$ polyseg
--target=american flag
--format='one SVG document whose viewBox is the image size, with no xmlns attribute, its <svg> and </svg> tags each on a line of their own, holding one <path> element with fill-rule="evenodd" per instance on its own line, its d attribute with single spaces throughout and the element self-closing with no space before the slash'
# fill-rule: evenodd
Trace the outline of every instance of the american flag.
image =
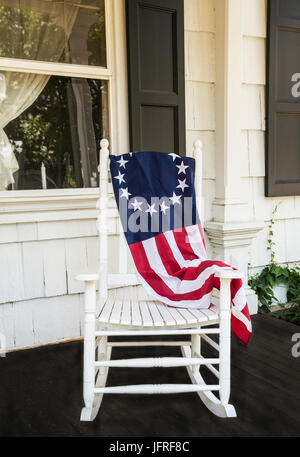
<svg viewBox="0 0 300 457">
<path fill-rule="evenodd" d="M 118 156 L 110 155 L 110 165 L 113 187 L 125 235 L 141 282 L 148 293 L 169 306 L 192 308 L 210 308 L 213 288 L 220 289 L 220 280 L 214 274 L 222 269 L 233 269 L 221 261 L 208 261 L 203 234 L 196 207 L 196 199 L 194 186 L 195 162 L 193 158 L 183 157 L 173 153 L 167 153 L 143 151 L 144 152 L 128 153 Z M 251 323 L 246 298 L 241 279 L 232 279 L 231 284 L 231 299 L 232 331 L 244 344 L 248 344 L 251 333 Z"/>
</svg>

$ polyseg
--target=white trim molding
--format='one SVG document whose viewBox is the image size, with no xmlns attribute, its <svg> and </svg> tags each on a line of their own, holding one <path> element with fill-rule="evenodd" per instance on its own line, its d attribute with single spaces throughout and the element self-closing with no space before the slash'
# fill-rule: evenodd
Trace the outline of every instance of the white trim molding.
<svg viewBox="0 0 300 457">
<path fill-rule="evenodd" d="M 99 188 L 90 188 L 88 189 L 60 189 L 38 190 L 14 191 L 5 191 L 0 193 L 0 225 L 16 223 L 21 223 L 47 221 L 72 220 L 81 219 L 96 219 L 98 215 L 97 204 L 99 192 Z M 117 217 L 117 211 L 115 201 L 111 193 L 109 200 L 109 206 L 111 213 L 111 217 Z"/>
</svg>

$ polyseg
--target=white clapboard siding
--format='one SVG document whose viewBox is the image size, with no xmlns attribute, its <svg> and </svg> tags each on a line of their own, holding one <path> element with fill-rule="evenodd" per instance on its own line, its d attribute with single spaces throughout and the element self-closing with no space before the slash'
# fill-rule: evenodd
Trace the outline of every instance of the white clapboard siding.
<svg viewBox="0 0 300 457">
<path fill-rule="evenodd" d="M 14 242 L 18 241 L 18 235 L 17 228 L 17 224 L 7 224 L 5 225 L 0 225 L 0 244 L 2 244 Z"/>
<path fill-rule="evenodd" d="M 39 332 L 39 328 L 37 330 L 33 317 L 34 299 L 25 301 L 16 302 L 12 304 L 11 314 L 10 318 L 13 323 L 13 346 L 10 346 L 10 348 L 20 348 L 34 346 L 36 343 L 36 331 Z M 0 305 L 4 307 L 7 305 Z"/>
<path fill-rule="evenodd" d="M 216 78 L 215 69 L 215 57 L 214 53 L 215 43 L 215 34 L 199 31 L 198 32 L 192 31 L 186 31 L 185 36 L 185 57 L 186 79 L 191 81 L 214 82 Z M 199 59 L 199 55 L 201 56 L 201 60 Z"/>
<path fill-rule="evenodd" d="M 16 224 L 17 234 L 17 241 L 22 242 L 36 240 L 38 239 L 38 223 L 34 222 L 27 223 L 25 222 L 21 224 Z"/>
<path fill-rule="evenodd" d="M 28 299 L 36 297 L 43 297 L 45 294 L 44 267 L 43 260 L 43 251 L 41 248 L 41 243 L 37 242 L 28 242 L 20 244 L 20 248 L 22 251 L 22 265 L 24 285 L 24 295 L 22 298 L 27 300 Z"/>
<path fill-rule="evenodd" d="M 87 259 L 87 264 L 89 272 L 90 271 L 98 271 L 99 265 L 99 236 L 94 236 L 96 237 L 92 237 L 86 238 Z"/>
<path fill-rule="evenodd" d="M 34 329 L 35 331 L 35 340 L 34 344 L 40 344 L 72 338 L 80 336 L 81 326 L 80 317 L 81 319 L 81 312 L 80 308 L 81 304 L 80 299 L 78 294 L 74 295 L 71 295 L 56 297 L 49 299 L 40 299 L 32 300 Z"/>
<path fill-rule="evenodd" d="M 89 219 L 85 220 L 60 221 L 50 222 L 38 222 L 38 240 L 57 239 L 76 238 L 80 237 L 95 236 L 97 233 L 95 221 L 94 219 Z"/>
<path fill-rule="evenodd" d="M 264 85 L 266 83 L 265 58 L 266 60 L 265 38 L 249 37 L 243 37 L 243 82 L 251 84 L 260 84 Z M 255 65 L 252 64 L 255 60 Z"/>
<path fill-rule="evenodd" d="M 24 296 L 24 287 L 22 271 L 22 257 L 21 252 L 20 245 L 16 243 L 10 243 L 8 244 L 0 245 L 0 302 L 3 303 L 10 301 L 14 301 L 22 299 Z"/>
<path fill-rule="evenodd" d="M 44 273 L 45 281 L 45 295 L 48 296 L 62 295 L 67 293 L 66 269 L 65 240 L 48 240 L 41 243 L 43 252 Z"/>
<path fill-rule="evenodd" d="M 1 304 L 0 307 L 0 333 L 5 336 L 6 349 L 9 349 L 15 347 L 15 328 L 13 316 L 13 310 L 14 306 L 13 303 L 8 303 L 6 304 Z"/>
<path fill-rule="evenodd" d="M 83 300 L 81 294 L 75 294 L 56 297 L 42 298 L 11 303 L 0 304 L 0 333 L 6 336 L 6 347 L 8 350 L 17 348 L 21 348 L 61 341 L 61 340 L 77 338 L 82 335 Z"/>
<path fill-rule="evenodd" d="M 267 28 L 266 17 L 266 0 L 243 0 L 242 5 L 242 30 L 244 35 L 258 37 L 266 37 Z"/>
<path fill-rule="evenodd" d="M 247 137 L 248 141 L 249 159 L 249 175 L 253 177 L 265 177 L 265 135 L 264 131 L 247 131 L 248 135 Z"/>
<path fill-rule="evenodd" d="M 244 102 L 243 104 L 243 108 L 241 111 L 241 128 L 244 130 L 265 130 L 265 89 L 263 85 L 259 85 L 243 84 L 242 89 L 242 94 Z"/>
<path fill-rule="evenodd" d="M 186 99 L 189 100 L 186 109 L 186 127 L 190 130 L 215 130 L 215 113 L 214 108 L 215 94 L 214 83 L 204 83 L 196 81 L 189 81 L 186 85 Z M 204 105 L 206 109 L 203 109 Z"/>
<path fill-rule="evenodd" d="M 71 294 L 83 292 L 83 287 L 81 283 L 74 278 L 78 273 L 78 272 L 87 270 L 87 249 L 86 240 L 83 238 L 76 238 L 74 239 L 69 239 L 65 240 L 66 264 L 68 293 Z"/>
<path fill-rule="evenodd" d="M 215 32 L 215 4 L 214 0 L 185 0 L 184 3 L 184 24 L 185 30 Z"/>
</svg>

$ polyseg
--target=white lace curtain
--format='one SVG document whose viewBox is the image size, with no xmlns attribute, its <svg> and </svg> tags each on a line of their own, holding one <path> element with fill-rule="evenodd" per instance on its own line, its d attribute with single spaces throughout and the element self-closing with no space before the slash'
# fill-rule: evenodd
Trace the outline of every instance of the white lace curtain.
<svg viewBox="0 0 300 457">
<path fill-rule="evenodd" d="M 0 0 L 0 6 L 4 8 L 14 8 L 20 22 L 8 28 L 6 37 L 0 36 L 0 40 L 4 39 L 10 48 L 5 51 L 11 53 L 10 57 L 14 57 L 32 60 L 57 62 L 65 48 L 78 13 L 78 6 L 64 2 L 44 0 L 14 0 L 9 2 Z M 0 190 L 4 190 L 9 184 L 14 183 L 13 173 L 19 168 L 12 146 L 4 130 L 5 126 L 32 105 L 44 88 L 51 76 L 38 74 L 2 71 L 0 75 Z M 26 28 L 27 23 L 29 29 L 22 33 L 22 29 Z M 5 16 L 5 9 L 0 18 Z"/>
</svg>

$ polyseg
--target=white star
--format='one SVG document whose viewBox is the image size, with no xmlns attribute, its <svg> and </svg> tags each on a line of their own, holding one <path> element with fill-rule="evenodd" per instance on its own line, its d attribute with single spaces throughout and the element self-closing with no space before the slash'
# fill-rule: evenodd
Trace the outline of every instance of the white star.
<svg viewBox="0 0 300 457">
<path fill-rule="evenodd" d="M 128 201 L 129 198 L 129 195 L 133 195 L 132 194 L 128 192 L 128 188 L 121 188 L 120 191 L 121 189 L 122 193 L 121 197 L 125 197 Z"/>
<path fill-rule="evenodd" d="M 140 202 L 136 200 L 136 197 L 134 201 L 134 202 L 129 203 L 134 207 L 134 211 L 139 210 L 141 210 L 141 206 L 143 203 L 142 201 Z"/>
<path fill-rule="evenodd" d="M 120 165 L 121 168 L 122 166 L 125 170 L 125 165 L 128 161 L 123 159 L 123 156 L 120 157 L 122 158 L 118 161 L 117 161 Z"/>
<path fill-rule="evenodd" d="M 148 204 L 148 208 L 145 212 L 147 213 L 148 211 L 152 217 L 153 212 L 154 213 L 157 213 L 157 209 L 156 211 L 154 207 L 155 205 L 155 203 L 151 205 Z"/>
<path fill-rule="evenodd" d="M 182 180 L 178 179 L 179 184 L 177 184 L 179 185 L 175 187 L 178 188 L 182 188 L 180 189 L 184 192 L 185 187 L 189 188 L 187 187 L 189 187 L 186 183 L 186 179 Z"/>
<path fill-rule="evenodd" d="M 170 208 L 165 204 L 164 200 L 161 205 L 160 203 L 161 210 L 165 216 L 166 213 L 166 210 Z"/>
<path fill-rule="evenodd" d="M 179 159 L 180 156 L 174 153 L 169 153 L 168 155 L 172 157 L 173 161 L 173 163 L 178 156 Z"/>
<path fill-rule="evenodd" d="M 119 171 L 118 176 L 114 177 L 114 179 L 118 179 L 119 181 L 119 185 L 123 182 L 125 183 L 124 177 L 123 179 L 124 174 L 120 174 L 122 173 Z"/>
<path fill-rule="evenodd" d="M 189 166 L 185 166 L 183 161 L 182 160 L 181 165 L 176 165 L 176 166 L 179 170 L 178 169 L 178 174 L 182 173 L 186 174 L 186 173 L 185 169 L 188 168 L 189 168 Z"/>
<path fill-rule="evenodd" d="M 170 199 L 168 200 L 171 200 L 171 202 L 174 206 L 176 204 L 174 203 L 181 204 L 180 200 L 181 196 L 181 195 L 178 196 L 174 193 L 176 192 L 173 192 L 173 196 L 168 198 Z"/>
</svg>

